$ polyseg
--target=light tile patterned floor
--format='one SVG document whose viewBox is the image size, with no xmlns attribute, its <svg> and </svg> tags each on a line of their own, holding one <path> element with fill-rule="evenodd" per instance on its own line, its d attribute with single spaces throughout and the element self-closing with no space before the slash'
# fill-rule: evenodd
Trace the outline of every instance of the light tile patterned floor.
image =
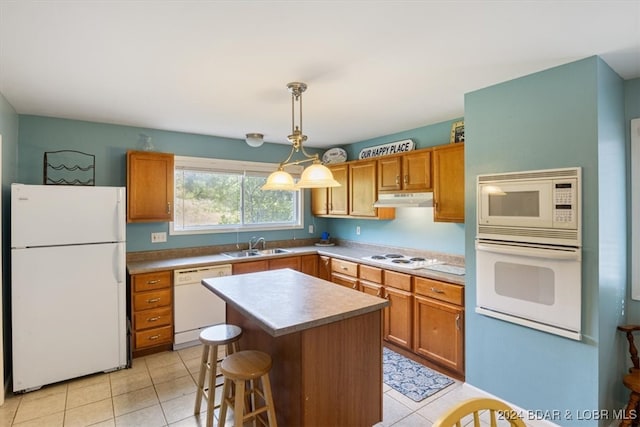
<svg viewBox="0 0 640 427">
<path fill-rule="evenodd" d="M 197 346 L 173 352 L 166 352 L 135 359 L 132 368 L 105 374 L 98 374 L 45 387 L 36 391 L 8 397 L 0 410 L 0 427 L 11 426 L 20 427 L 35 426 L 42 427 L 75 426 L 120 426 L 143 427 L 177 426 L 185 427 L 206 425 L 206 402 L 202 402 L 202 413 L 198 416 L 193 415 L 201 348 Z M 457 402 L 481 394 L 458 382 L 419 403 L 414 402 L 384 384 L 384 420 L 375 427 L 387 426 L 402 427 L 431 426 L 433 421 L 445 410 Z M 227 425 L 232 426 L 233 411 L 229 412 Z M 217 425 L 217 417 L 213 424 Z"/>
</svg>

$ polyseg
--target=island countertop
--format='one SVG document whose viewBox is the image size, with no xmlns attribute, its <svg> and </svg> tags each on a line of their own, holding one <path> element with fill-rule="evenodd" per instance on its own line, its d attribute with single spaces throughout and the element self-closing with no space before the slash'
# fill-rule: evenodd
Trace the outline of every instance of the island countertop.
<svg viewBox="0 0 640 427">
<path fill-rule="evenodd" d="M 269 335 L 276 337 L 346 319 L 379 310 L 389 305 L 387 300 L 360 292 L 289 269 L 280 269 L 267 271 L 207 279 L 203 280 L 202 284 L 223 299 L 227 303 L 244 315 L 253 320 Z"/>
</svg>

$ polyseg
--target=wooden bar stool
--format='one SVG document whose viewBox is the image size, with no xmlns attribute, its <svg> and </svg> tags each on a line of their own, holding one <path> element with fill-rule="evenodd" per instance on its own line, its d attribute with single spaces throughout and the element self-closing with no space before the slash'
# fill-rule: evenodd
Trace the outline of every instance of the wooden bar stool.
<svg viewBox="0 0 640 427">
<path fill-rule="evenodd" d="M 217 365 L 220 360 L 218 357 L 219 346 L 225 346 L 226 355 L 235 354 L 238 350 L 237 343 L 242 334 L 242 329 L 238 326 L 226 324 L 218 324 L 205 329 L 200 333 L 199 338 L 203 345 L 197 392 L 194 411 L 195 416 L 200 413 L 201 401 L 204 394 L 207 400 L 207 427 L 213 427 L 213 418 L 215 407 L 215 396 L 217 372 Z M 208 384 L 205 384 L 205 379 L 207 379 Z"/>
<path fill-rule="evenodd" d="M 245 350 L 233 354 L 224 359 L 221 364 L 221 371 L 224 377 L 223 393 L 219 416 L 219 427 L 224 427 L 228 404 L 234 406 L 234 427 L 242 427 L 245 421 L 253 419 L 271 427 L 277 427 L 277 423 L 269 379 L 269 372 L 272 366 L 272 360 L 270 356 L 263 352 L 251 350 Z M 245 399 L 250 396 L 252 404 L 250 408 L 246 408 L 247 412 L 245 415 Z M 257 408 L 256 395 L 262 399 L 264 405 Z M 268 424 L 258 415 L 267 411 Z M 261 379 L 262 391 L 256 387 L 255 380 Z M 249 388 L 245 391 L 245 381 L 250 381 Z M 235 386 L 235 397 L 231 389 L 232 382 Z"/>
</svg>

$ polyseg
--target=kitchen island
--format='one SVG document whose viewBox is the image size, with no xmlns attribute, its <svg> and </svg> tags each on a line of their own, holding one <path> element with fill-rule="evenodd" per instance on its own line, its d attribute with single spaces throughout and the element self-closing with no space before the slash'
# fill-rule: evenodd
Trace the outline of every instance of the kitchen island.
<svg viewBox="0 0 640 427">
<path fill-rule="evenodd" d="M 227 302 L 227 322 L 243 328 L 243 335 L 239 343 L 240 349 L 254 349 L 264 351 L 273 357 L 273 365 L 270 376 L 277 416 L 278 424 L 290 426 L 371 426 L 382 421 L 382 310 L 390 303 L 386 300 L 350 289 L 289 269 L 282 269 L 207 279 L 201 283 Z"/>
</svg>

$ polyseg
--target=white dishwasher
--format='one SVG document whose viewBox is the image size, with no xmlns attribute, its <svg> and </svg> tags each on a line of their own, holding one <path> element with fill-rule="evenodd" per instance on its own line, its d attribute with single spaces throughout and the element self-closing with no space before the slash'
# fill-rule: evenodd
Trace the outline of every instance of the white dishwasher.
<svg viewBox="0 0 640 427">
<path fill-rule="evenodd" d="M 199 344 L 199 335 L 201 330 L 209 326 L 226 322 L 226 305 L 224 301 L 201 284 L 201 280 L 214 277 L 228 276 L 232 274 L 232 268 L 230 264 L 211 266 L 178 270 L 174 270 L 174 342 L 173 346 L 175 350 Z"/>
</svg>

